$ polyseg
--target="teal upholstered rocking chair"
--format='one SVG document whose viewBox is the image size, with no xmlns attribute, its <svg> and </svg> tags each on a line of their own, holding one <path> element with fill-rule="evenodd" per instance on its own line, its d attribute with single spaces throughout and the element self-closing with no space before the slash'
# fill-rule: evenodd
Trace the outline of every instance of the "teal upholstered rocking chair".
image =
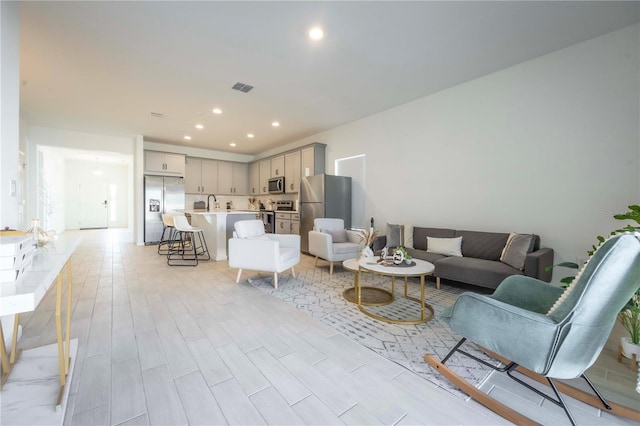
<svg viewBox="0 0 640 426">
<path fill-rule="evenodd" d="M 521 424 L 531 420 L 498 402 L 462 379 L 444 365 L 456 351 L 494 369 L 505 372 L 513 379 L 564 409 L 572 424 L 576 424 L 558 389 L 567 391 L 569 387 L 553 380 L 583 377 L 606 409 L 611 410 L 612 404 L 607 403 L 584 373 L 596 360 L 607 340 L 618 314 L 640 286 L 640 233 L 614 236 L 600 246 L 567 290 L 524 276 L 513 276 L 504 280 L 492 295 L 488 296 L 467 292 L 460 295 L 453 306 L 445 314 L 453 331 L 464 337 L 441 362 L 430 355 L 424 355 L 428 363 L 474 399 L 511 421 Z M 476 343 L 488 353 L 507 365 L 499 369 L 461 349 L 466 340 Z M 531 376 L 544 377 L 553 390 L 554 398 L 534 388 L 513 374 L 515 369 Z M 594 398 L 581 398 L 584 402 L 593 403 Z"/>
</svg>

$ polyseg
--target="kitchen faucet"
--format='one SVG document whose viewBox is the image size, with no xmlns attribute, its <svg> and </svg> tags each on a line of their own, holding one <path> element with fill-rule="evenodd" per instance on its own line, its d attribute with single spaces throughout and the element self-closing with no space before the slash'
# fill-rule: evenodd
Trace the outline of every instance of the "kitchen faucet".
<svg viewBox="0 0 640 426">
<path fill-rule="evenodd" d="M 212 197 L 214 198 L 214 202 L 217 202 L 216 196 L 213 194 L 209 194 L 207 198 L 207 211 L 211 210 L 210 209 L 210 198 Z"/>
</svg>

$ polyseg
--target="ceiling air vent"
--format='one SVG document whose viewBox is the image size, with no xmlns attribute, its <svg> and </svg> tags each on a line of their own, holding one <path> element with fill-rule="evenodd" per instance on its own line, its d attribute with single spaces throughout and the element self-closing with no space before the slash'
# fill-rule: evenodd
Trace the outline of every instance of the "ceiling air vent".
<svg viewBox="0 0 640 426">
<path fill-rule="evenodd" d="M 240 91 L 246 93 L 253 89 L 253 86 L 246 84 L 238 82 L 232 86 L 232 89 Z"/>
<path fill-rule="evenodd" d="M 156 112 L 150 112 L 150 115 L 155 118 L 164 118 L 164 114 Z"/>
</svg>

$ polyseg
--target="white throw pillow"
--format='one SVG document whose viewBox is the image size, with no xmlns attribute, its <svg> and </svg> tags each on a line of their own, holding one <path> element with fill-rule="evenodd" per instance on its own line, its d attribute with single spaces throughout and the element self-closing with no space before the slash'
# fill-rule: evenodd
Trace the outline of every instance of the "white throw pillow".
<svg viewBox="0 0 640 426">
<path fill-rule="evenodd" d="M 462 257 L 461 247 L 462 243 L 462 236 L 453 238 L 441 238 L 431 237 L 427 236 L 427 252 L 449 256 Z"/>
<path fill-rule="evenodd" d="M 405 248 L 414 248 L 413 231 L 413 225 L 404 225 L 404 244 Z"/>
</svg>

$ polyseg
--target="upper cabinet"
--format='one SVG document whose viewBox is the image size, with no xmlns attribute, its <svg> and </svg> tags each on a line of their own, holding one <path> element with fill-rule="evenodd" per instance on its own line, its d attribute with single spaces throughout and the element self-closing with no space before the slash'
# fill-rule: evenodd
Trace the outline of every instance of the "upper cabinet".
<svg viewBox="0 0 640 426">
<path fill-rule="evenodd" d="M 218 167 L 220 162 L 212 160 L 188 157 L 186 158 L 185 183 L 185 192 L 192 194 L 214 194 L 218 193 Z"/>
<path fill-rule="evenodd" d="M 285 154 L 284 161 L 285 193 L 295 193 L 299 192 L 299 188 L 300 184 L 301 176 L 300 170 L 301 166 L 301 151 L 295 151 Z"/>
<path fill-rule="evenodd" d="M 268 194 L 268 179 L 272 177 L 277 177 L 284 176 L 285 184 L 285 193 L 298 193 L 300 189 L 300 181 L 303 176 L 325 173 L 325 144 L 313 143 L 313 144 L 266 159 L 260 160 L 249 165 L 249 182 L 248 195 L 263 195 Z"/>
<path fill-rule="evenodd" d="M 276 177 L 285 176 L 285 155 L 280 155 L 275 157 L 271 158 L 271 165 L 270 163 L 271 171 L 271 177 Z"/>
<path fill-rule="evenodd" d="M 261 191 L 260 184 L 260 164 L 256 162 L 249 165 L 249 183 L 248 194 L 253 196 L 260 195 Z"/>
<path fill-rule="evenodd" d="M 144 151 L 145 165 L 145 173 L 172 176 L 185 176 L 185 155 L 179 154 L 169 153 L 154 151 Z"/>
<path fill-rule="evenodd" d="M 219 162 L 218 173 L 218 190 L 220 194 L 231 195 L 247 195 L 248 165 L 244 163 L 224 162 Z"/>
<path fill-rule="evenodd" d="M 260 194 L 268 194 L 268 181 L 271 176 L 271 160 L 267 159 L 268 160 L 262 160 L 259 162 L 260 188 Z"/>
<path fill-rule="evenodd" d="M 314 145 L 301 149 L 301 176 L 311 176 L 317 174 L 321 174 L 325 173 L 325 149 L 326 145 L 322 144 L 312 144 Z"/>
</svg>

